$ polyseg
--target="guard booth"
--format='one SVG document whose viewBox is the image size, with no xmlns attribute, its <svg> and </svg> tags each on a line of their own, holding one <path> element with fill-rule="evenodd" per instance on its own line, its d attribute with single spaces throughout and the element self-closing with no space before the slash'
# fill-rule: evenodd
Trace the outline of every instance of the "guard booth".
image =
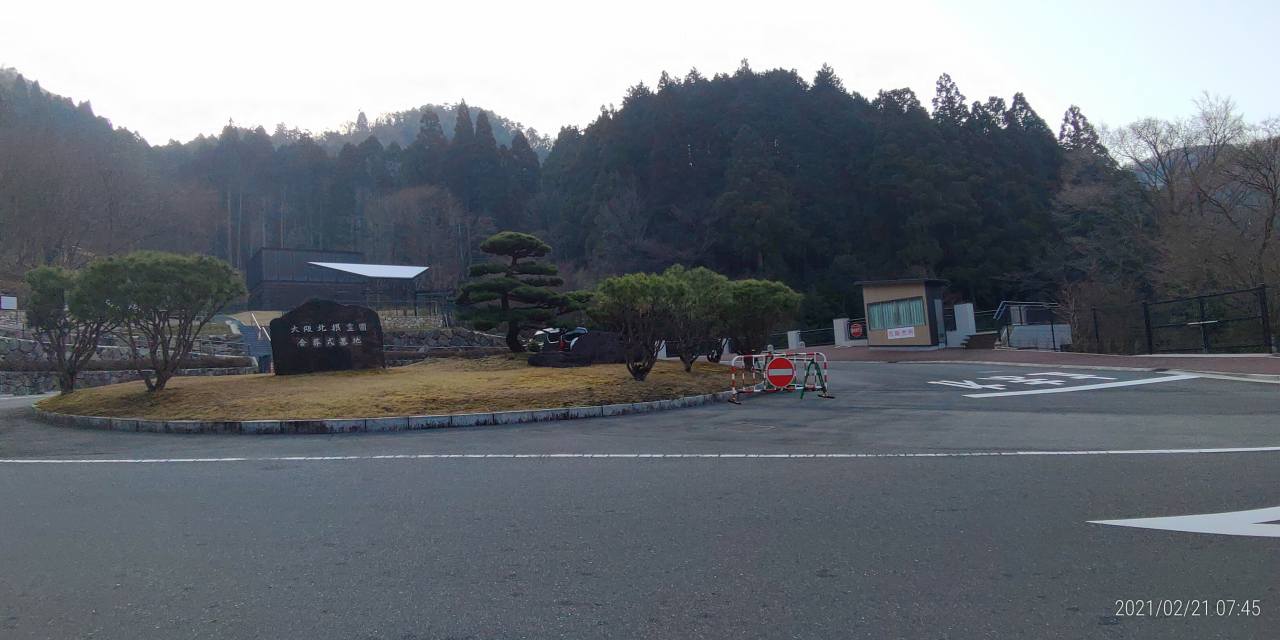
<svg viewBox="0 0 1280 640">
<path fill-rule="evenodd" d="M 876 280 L 856 282 L 862 289 L 867 330 L 867 344 L 869 348 L 921 350 L 939 349 L 946 345 L 946 330 L 943 311 L 943 293 L 948 281 L 928 278 Z"/>
</svg>

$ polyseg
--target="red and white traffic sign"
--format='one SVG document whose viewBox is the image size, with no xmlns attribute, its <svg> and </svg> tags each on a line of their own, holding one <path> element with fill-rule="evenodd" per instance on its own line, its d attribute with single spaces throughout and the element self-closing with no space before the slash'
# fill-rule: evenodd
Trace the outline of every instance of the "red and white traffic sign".
<svg viewBox="0 0 1280 640">
<path fill-rule="evenodd" d="M 784 357 L 775 357 L 767 363 L 766 370 L 766 378 L 771 385 L 778 388 L 782 388 L 790 385 L 794 381 L 795 373 L 794 364 L 788 359 Z"/>
</svg>

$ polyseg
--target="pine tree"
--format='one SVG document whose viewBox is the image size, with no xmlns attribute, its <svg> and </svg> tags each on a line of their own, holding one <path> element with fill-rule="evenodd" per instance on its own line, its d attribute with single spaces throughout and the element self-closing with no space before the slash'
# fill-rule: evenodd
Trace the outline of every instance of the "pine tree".
<svg viewBox="0 0 1280 640">
<path fill-rule="evenodd" d="M 560 313 L 571 309 L 574 303 L 569 296 L 552 290 L 563 283 L 554 264 L 533 260 L 550 254 L 551 247 L 536 236 L 505 230 L 490 237 L 480 244 L 480 250 L 506 260 L 472 265 L 469 274 L 471 279 L 462 285 L 457 303 L 465 308 L 463 315 L 482 331 L 505 325 L 507 347 L 515 354 L 526 349 L 520 339 L 520 331 L 545 325 Z"/>
</svg>

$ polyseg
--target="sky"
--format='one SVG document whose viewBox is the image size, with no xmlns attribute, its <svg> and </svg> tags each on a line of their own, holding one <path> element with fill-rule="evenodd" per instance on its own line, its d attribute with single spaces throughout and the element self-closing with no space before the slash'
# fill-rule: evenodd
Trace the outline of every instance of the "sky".
<svg viewBox="0 0 1280 640">
<path fill-rule="evenodd" d="M 1280 115 L 1280 83 L 1275 82 L 1280 1 L 996 1 L 696 2 L 437 2 L 224 0 L 217 2 L 70 1 L 48 2 L 14 0 L 6 4 L 0 30 L 0 66 L 13 67 L 48 90 L 93 104 L 95 112 L 157 144 L 217 132 L 228 122 L 271 129 L 280 122 L 317 132 L 338 127 L 362 110 L 371 117 L 428 103 L 468 101 L 552 136 L 563 125 L 586 126 L 607 104 L 620 104 L 626 88 L 641 81 L 653 86 L 663 69 L 679 77 L 695 66 L 706 76 L 735 70 L 744 57 L 754 69 L 787 68 L 809 79 L 824 62 L 832 65 L 848 87 L 872 98 L 878 90 L 910 86 L 927 106 L 939 73 L 949 73 L 970 101 L 1022 92 L 1054 129 L 1068 105 L 1077 103 L 1094 122 L 1119 125 L 1147 116 L 1173 119 L 1188 115 L 1201 91 L 1232 97 L 1249 121 Z"/>
</svg>

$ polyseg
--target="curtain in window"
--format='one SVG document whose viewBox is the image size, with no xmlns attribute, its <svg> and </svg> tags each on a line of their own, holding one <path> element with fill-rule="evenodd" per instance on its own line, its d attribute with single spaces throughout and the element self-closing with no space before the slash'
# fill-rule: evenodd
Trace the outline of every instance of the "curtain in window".
<svg viewBox="0 0 1280 640">
<path fill-rule="evenodd" d="M 924 300 L 920 298 L 905 299 L 874 303 L 868 306 L 868 322 L 871 329 L 881 330 L 891 328 L 910 326 L 923 326 L 925 322 L 925 315 Z"/>
</svg>

